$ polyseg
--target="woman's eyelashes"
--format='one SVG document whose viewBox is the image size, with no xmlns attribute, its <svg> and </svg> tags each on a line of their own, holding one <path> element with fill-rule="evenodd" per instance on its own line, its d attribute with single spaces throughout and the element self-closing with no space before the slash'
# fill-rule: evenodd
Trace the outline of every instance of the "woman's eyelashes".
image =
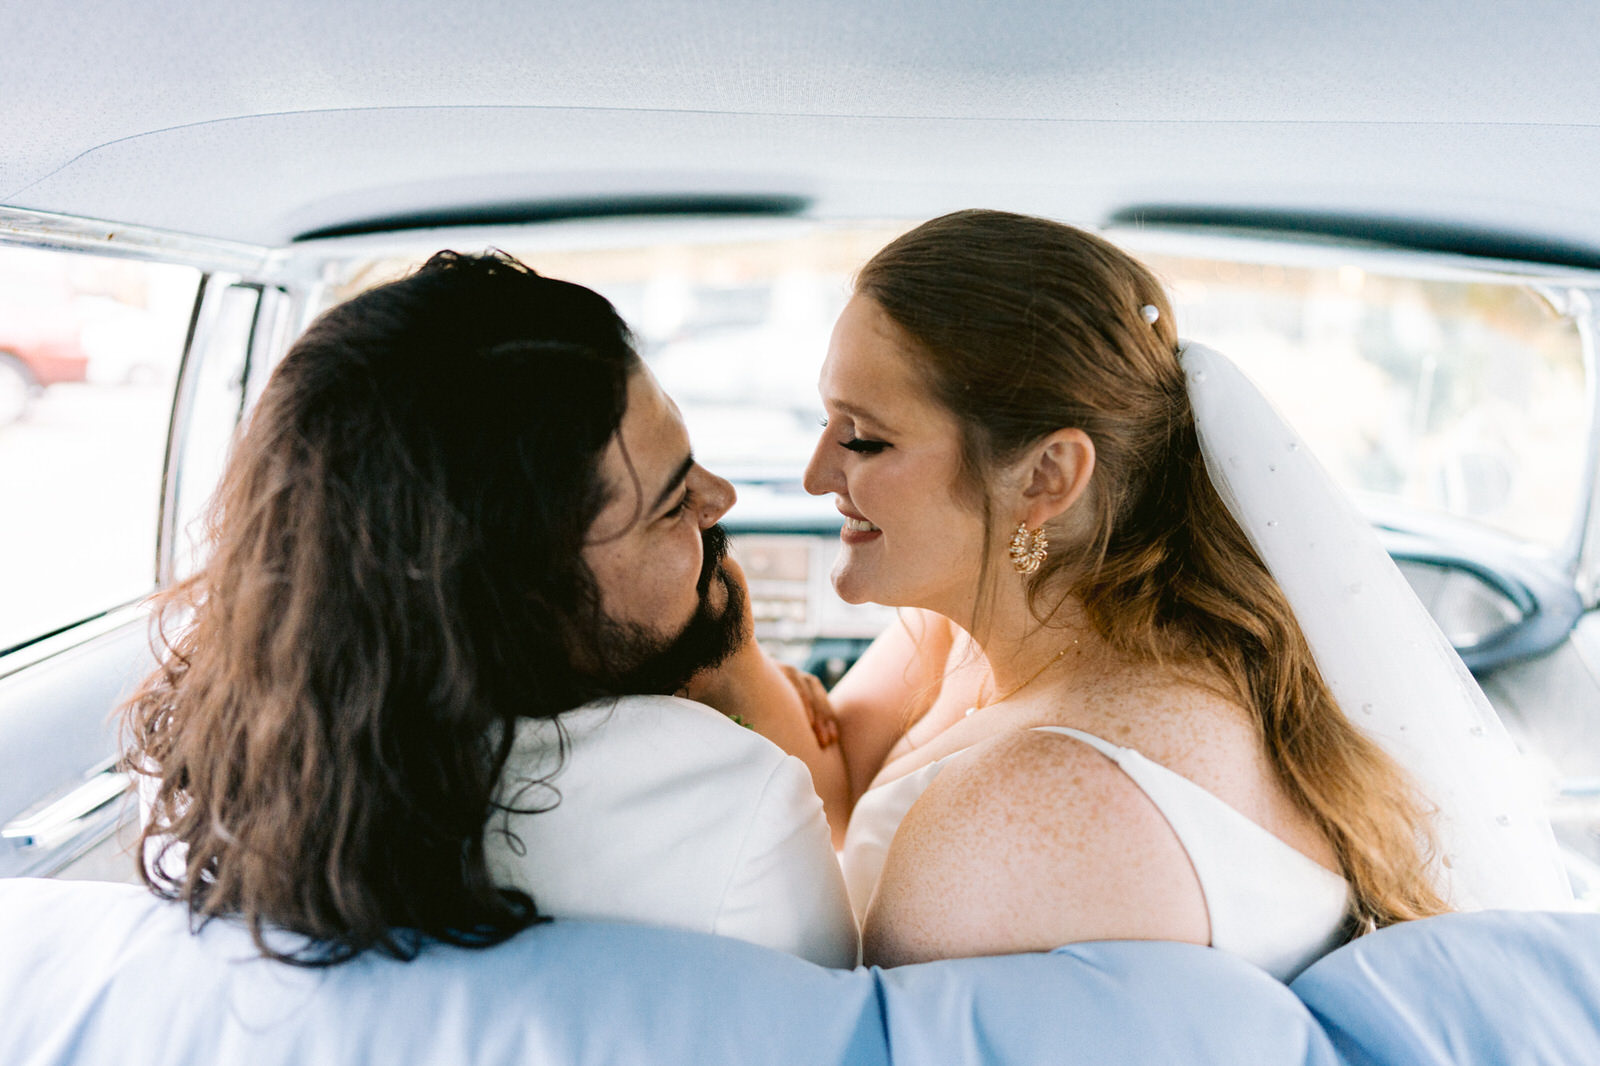
<svg viewBox="0 0 1600 1066">
<path fill-rule="evenodd" d="M 891 446 L 887 441 L 852 436 L 837 443 L 842 447 L 855 453 L 868 455 L 877 454 Z M 827 428 L 830 421 L 825 417 L 819 420 L 822 427 Z"/>
</svg>

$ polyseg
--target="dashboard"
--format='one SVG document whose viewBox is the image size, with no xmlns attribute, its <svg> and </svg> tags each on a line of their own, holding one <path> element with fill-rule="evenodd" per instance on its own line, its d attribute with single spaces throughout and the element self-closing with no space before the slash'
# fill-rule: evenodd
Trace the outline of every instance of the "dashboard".
<svg viewBox="0 0 1600 1066">
<path fill-rule="evenodd" d="M 1452 524 L 1396 516 L 1391 512 L 1375 519 L 1379 538 L 1427 609 L 1469 667 L 1482 677 L 1508 664 L 1544 655 L 1564 643 L 1584 611 L 1572 583 L 1553 567 L 1516 550 L 1509 542 Z M 757 637 L 778 658 L 809 670 L 831 685 L 880 631 L 896 618 L 894 609 L 875 604 L 847 605 L 833 591 L 830 575 L 840 548 L 838 515 L 829 501 L 803 496 L 798 487 L 769 484 L 739 485 L 740 502 L 724 521 L 749 582 Z"/>
</svg>

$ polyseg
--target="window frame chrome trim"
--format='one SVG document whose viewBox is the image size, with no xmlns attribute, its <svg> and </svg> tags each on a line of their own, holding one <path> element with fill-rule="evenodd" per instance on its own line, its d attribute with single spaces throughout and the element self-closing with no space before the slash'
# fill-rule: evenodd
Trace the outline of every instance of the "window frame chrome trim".
<svg viewBox="0 0 1600 1066">
<path fill-rule="evenodd" d="M 1570 547 L 1575 585 L 1584 607 L 1591 610 L 1600 605 L 1600 301 L 1595 300 L 1600 287 L 1575 293 L 1574 298 L 1582 301 L 1583 307 L 1575 316 L 1582 340 L 1588 404 L 1590 412 L 1590 431 L 1586 445 L 1586 484 L 1588 492 Z"/>
<path fill-rule="evenodd" d="M 242 419 L 245 408 L 265 293 L 272 287 L 265 282 L 231 273 L 211 273 L 203 276 L 198 290 L 188 338 L 179 367 L 170 417 L 162 475 L 157 538 L 156 589 L 164 588 L 176 578 L 179 496 L 182 490 L 181 458 L 187 441 L 193 397 L 201 365 L 201 357 L 210 343 L 216 320 L 227 292 L 235 287 L 253 291 L 256 297 L 245 345 L 245 388 L 241 390 L 240 410 L 235 413 L 235 425 Z"/>
<path fill-rule="evenodd" d="M 49 250 L 87 252 L 103 256 L 147 260 L 198 268 L 204 272 L 225 271 L 253 274 L 264 272 L 271 261 L 270 249 L 261 246 L 163 231 L 149 228 L 10 207 L 0 207 L 0 243 Z"/>
</svg>

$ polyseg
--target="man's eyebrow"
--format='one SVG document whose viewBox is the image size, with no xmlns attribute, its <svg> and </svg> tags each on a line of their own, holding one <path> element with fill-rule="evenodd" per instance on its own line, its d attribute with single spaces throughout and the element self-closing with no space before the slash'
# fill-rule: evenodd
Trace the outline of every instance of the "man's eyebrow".
<svg viewBox="0 0 1600 1066">
<path fill-rule="evenodd" d="M 695 464 L 695 457 L 690 453 L 684 459 L 651 506 L 648 513 L 653 514 L 662 508 L 668 500 L 685 481 L 689 472 Z"/>
</svg>

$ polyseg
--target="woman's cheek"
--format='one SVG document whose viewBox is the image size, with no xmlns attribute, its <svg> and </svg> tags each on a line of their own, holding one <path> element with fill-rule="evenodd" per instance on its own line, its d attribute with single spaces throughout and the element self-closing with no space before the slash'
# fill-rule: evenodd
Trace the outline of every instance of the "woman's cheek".
<svg viewBox="0 0 1600 1066">
<path fill-rule="evenodd" d="M 894 488 L 913 472 L 902 468 L 904 464 L 892 462 L 861 470 L 853 481 L 850 499 L 859 511 L 880 527 L 884 520 L 892 521 L 899 507 Z"/>
</svg>

